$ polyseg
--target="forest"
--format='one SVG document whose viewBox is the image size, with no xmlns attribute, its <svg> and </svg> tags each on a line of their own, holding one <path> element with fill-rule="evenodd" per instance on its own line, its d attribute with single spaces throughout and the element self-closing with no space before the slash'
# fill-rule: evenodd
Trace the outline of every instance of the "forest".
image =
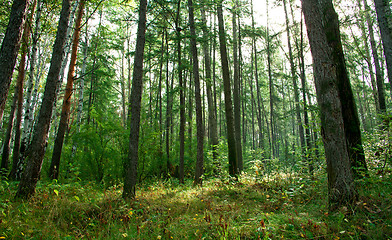
<svg viewBox="0 0 392 240">
<path fill-rule="evenodd" d="M 355 239 L 392 239 L 392 3 L 388 0 L 64 0 L 2 0 L 0 4 L 0 155 L 0 239 Z"/>
</svg>

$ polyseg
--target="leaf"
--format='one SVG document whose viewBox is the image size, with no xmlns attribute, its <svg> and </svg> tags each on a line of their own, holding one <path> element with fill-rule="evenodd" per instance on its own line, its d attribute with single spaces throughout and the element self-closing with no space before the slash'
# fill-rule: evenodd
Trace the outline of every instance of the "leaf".
<svg viewBox="0 0 392 240">
<path fill-rule="evenodd" d="M 79 203 L 80 200 L 78 196 L 74 196 L 74 197 Z"/>
<path fill-rule="evenodd" d="M 59 191 L 55 189 L 53 190 L 56 195 L 58 196 L 59 195 Z"/>
</svg>

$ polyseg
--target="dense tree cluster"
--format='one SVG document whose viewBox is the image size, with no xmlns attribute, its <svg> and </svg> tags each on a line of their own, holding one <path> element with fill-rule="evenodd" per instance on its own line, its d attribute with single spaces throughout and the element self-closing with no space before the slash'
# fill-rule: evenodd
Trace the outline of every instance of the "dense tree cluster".
<svg viewBox="0 0 392 240">
<path fill-rule="evenodd" d="M 195 185 L 201 185 L 205 177 L 229 175 L 235 180 L 244 172 L 265 170 L 270 165 L 289 171 L 308 172 L 310 176 L 327 168 L 329 199 L 332 208 L 355 200 L 357 196 L 354 180 L 368 175 L 361 134 L 381 129 L 386 131 L 389 123 L 387 116 L 391 101 L 390 94 L 392 73 L 390 3 L 384 0 L 367 1 L 297 0 L 267 0 L 257 4 L 251 0 L 184 1 L 150 0 L 130 1 L 62 0 L 62 4 L 43 0 L 14 0 L 0 6 L 0 111 L 2 151 L 1 172 L 4 177 L 20 181 L 17 197 L 28 198 L 34 194 L 36 184 L 41 176 L 53 179 L 83 179 L 108 184 L 124 183 L 123 198 L 135 198 L 137 183 L 152 178 L 193 178 Z"/>
</svg>

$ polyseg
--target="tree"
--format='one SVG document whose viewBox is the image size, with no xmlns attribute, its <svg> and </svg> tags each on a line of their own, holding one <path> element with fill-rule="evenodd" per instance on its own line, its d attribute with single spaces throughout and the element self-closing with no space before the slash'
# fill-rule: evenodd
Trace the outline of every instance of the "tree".
<svg viewBox="0 0 392 240">
<path fill-rule="evenodd" d="M 132 86 L 130 101 L 131 106 L 129 111 L 130 119 L 130 130 L 129 151 L 127 160 L 124 167 L 124 181 L 123 198 L 134 198 L 136 193 L 137 172 L 138 160 L 139 131 L 140 127 L 140 121 L 141 101 L 143 81 L 143 63 L 145 42 L 146 22 L 147 0 L 140 0 L 139 7 L 139 17 L 137 34 L 135 55 Z"/>
<path fill-rule="evenodd" d="M 74 31 L 72 47 L 71 58 L 69 68 L 68 70 L 67 83 L 65 91 L 60 120 L 54 146 L 49 174 L 52 179 L 58 179 L 60 163 L 61 154 L 64 140 L 64 136 L 68 126 L 70 111 L 71 99 L 73 91 L 73 84 L 75 76 L 75 68 L 76 64 L 79 41 L 81 29 L 81 25 L 83 14 L 85 1 L 81 0 L 79 3 L 79 8 Z"/>
<path fill-rule="evenodd" d="M 392 14 L 390 6 L 390 1 L 386 0 L 374 0 L 379 28 L 380 28 L 381 38 L 383 45 L 384 52 L 386 63 L 389 82 L 392 88 L 392 31 L 390 25 L 389 20 Z"/>
<path fill-rule="evenodd" d="M 305 19 L 311 51 L 313 59 L 314 76 L 316 88 L 317 99 L 320 109 L 321 126 L 327 164 L 329 202 L 331 210 L 344 204 L 353 202 L 357 194 L 353 182 L 353 176 L 350 163 L 345 135 L 344 122 L 342 112 L 342 108 L 339 96 L 338 83 L 338 71 L 332 51 L 329 47 L 326 33 L 323 29 L 322 18 L 318 0 L 302 0 L 302 8 Z"/>
<path fill-rule="evenodd" d="M 71 0 L 62 0 L 62 9 L 60 15 L 56 37 L 53 49 L 52 57 L 46 83 L 44 95 L 39 113 L 37 122 L 35 127 L 32 141 L 27 158 L 27 164 L 17 190 L 16 197 L 21 198 L 30 198 L 35 192 L 35 188 L 40 175 L 43 160 L 46 148 L 46 144 L 52 113 L 53 103 L 57 96 L 56 93 L 61 65 L 64 58 L 63 54 L 64 50 L 66 33 L 69 22 Z"/>
<path fill-rule="evenodd" d="M 216 147 L 219 142 L 218 137 L 217 124 L 216 111 L 216 107 L 213 96 L 213 92 L 212 88 L 213 82 L 211 71 L 211 58 L 209 48 L 209 44 L 208 37 L 209 37 L 207 29 L 207 23 L 205 11 L 205 6 L 201 6 L 201 11 L 203 24 L 202 27 L 204 41 L 203 44 L 203 50 L 204 58 L 205 72 L 206 90 L 207 94 L 208 110 L 208 115 L 209 137 L 210 145 L 212 145 L 213 155 L 213 159 L 217 159 L 217 154 Z"/>
<path fill-rule="evenodd" d="M 16 120 L 14 129 L 15 129 L 14 145 L 13 150 L 13 167 L 9 177 L 14 180 L 19 180 L 21 172 L 23 168 L 23 162 L 21 157 L 20 159 L 20 151 L 21 129 L 21 125 L 23 105 L 23 95 L 24 81 L 26 73 L 25 71 L 26 65 L 26 59 L 28 52 L 28 45 L 30 37 L 30 27 L 29 23 L 32 19 L 35 11 L 36 1 L 32 5 L 32 9 L 31 14 L 29 20 L 25 22 L 24 32 L 22 37 L 21 50 L 21 55 L 18 68 L 18 73 L 16 87 L 17 92 L 14 94 L 17 94 L 17 99 Z"/>
<path fill-rule="evenodd" d="M 25 98 L 24 117 L 23 131 L 21 136 L 20 153 L 20 157 L 19 162 L 23 163 L 26 153 L 28 143 L 30 139 L 30 135 L 33 122 L 33 109 L 34 103 L 32 103 L 32 95 L 33 91 L 34 83 L 35 71 L 38 64 L 38 71 L 39 69 L 39 62 L 37 65 L 37 60 L 38 42 L 40 34 L 41 22 L 41 17 L 43 4 L 43 0 L 38 0 L 37 4 L 37 8 L 35 18 L 35 29 L 31 37 L 32 39 L 30 54 L 30 63 L 29 74 L 27 84 L 27 89 Z M 37 88 L 38 83 L 35 84 Z M 42 55 L 39 60 L 41 61 Z M 39 82 L 39 78 L 37 77 L 37 78 Z"/>
<path fill-rule="evenodd" d="M 179 135 L 180 145 L 179 176 L 180 183 L 184 183 L 184 164 L 185 142 L 185 120 L 186 122 L 185 113 L 185 93 L 184 95 L 185 90 L 183 78 L 183 70 L 181 44 L 181 35 L 180 20 L 181 0 L 178 0 L 176 21 L 175 23 L 176 29 L 177 45 L 178 77 L 179 82 L 180 100 L 180 124 Z"/>
<path fill-rule="evenodd" d="M 238 53 L 238 48 L 237 25 L 237 5 L 238 5 L 237 1 L 234 1 L 233 14 L 232 12 L 233 35 L 233 58 L 234 70 L 233 89 L 234 111 L 234 120 L 235 128 L 236 146 L 237 162 L 239 171 L 242 171 L 243 167 L 242 151 L 241 138 L 241 118 L 240 103 L 241 105 L 240 96 L 240 83 Z"/>
<path fill-rule="evenodd" d="M 348 145 L 348 153 L 350 160 L 352 169 L 355 177 L 359 177 L 367 174 L 367 168 L 364 151 L 363 149 L 359 118 L 357 109 L 347 70 L 340 36 L 339 21 L 338 16 L 335 11 L 333 5 L 332 0 L 323 0 L 322 4 L 324 23 L 323 28 L 327 37 L 327 41 L 332 51 L 333 61 L 336 67 L 337 83 L 342 110 L 346 140 Z"/>
<path fill-rule="evenodd" d="M 235 130 L 234 126 L 233 109 L 231 94 L 231 87 L 229 71 L 227 51 L 226 44 L 226 38 L 224 24 L 222 5 L 222 1 L 219 1 L 217 7 L 218 22 L 219 32 L 219 38 L 221 59 L 221 63 L 223 78 L 225 107 L 226 121 L 227 135 L 228 149 L 229 171 L 230 176 L 236 176 L 238 173 L 236 146 Z"/>
<path fill-rule="evenodd" d="M 194 185 L 202 185 L 202 177 L 204 169 L 204 155 L 203 157 L 204 151 L 203 147 L 204 141 L 204 128 L 202 114 L 202 110 L 200 84 L 199 67 L 197 50 L 196 35 L 194 17 L 194 9 L 192 0 L 188 0 L 189 17 L 189 21 L 191 38 L 190 40 L 191 44 L 191 48 L 193 67 L 193 77 L 195 85 L 195 91 L 196 113 L 197 140 L 197 158 L 196 163 L 195 174 Z"/>
<path fill-rule="evenodd" d="M 0 169 L 2 170 L 4 174 L 8 171 L 8 166 L 10 150 L 10 145 L 14 123 L 16 105 L 18 96 L 18 88 L 16 85 L 15 90 L 15 91 L 11 105 L 10 113 L 9 115 L 8 124 L 4 139 L 3 138 L 2 151 L 2 156 L 1 165 Z M 15 166 L 12 166 L 11 172 L 7 178 L 12 179 L 12 176 L 15 175 L 15 174 L 17 167 L 15 162 Z"/>
<path fill-rule="evenodd" d="M 287 38 L 289 54 L 289 59 L 291 74 L 291 76 L 293 84 L 294 92 L 295 108 L 296 116 L 298 131 L 300 139 L 301 152 L 305 158 L 305 143 L 304 130 L 302 122 L 300 108 L 299 91 L 297 81 L 297 76 L 293 53 L 292 48 L 291 42 L 291 38 L 288 14 L 286 0 L 283 0 L 283 5 L 285 14 L 286 24 Z"/>
<path fill-rule="evenodd" d="M 26 12 L 28 7 L 29 0 L 14 0 L 12 6 L 8 26 L 1 46 L 0 53 L 0 122 L 2 119 L 4 110 L 11 82 L 13 71 L 15 66 L 18 53 L 20 47 L 20 43 L 22 35 Z"/>
</svg>

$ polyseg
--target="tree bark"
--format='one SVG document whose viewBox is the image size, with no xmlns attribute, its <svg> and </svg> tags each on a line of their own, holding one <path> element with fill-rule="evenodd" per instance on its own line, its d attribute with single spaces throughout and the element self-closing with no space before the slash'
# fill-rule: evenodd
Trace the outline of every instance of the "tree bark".
<svg viewBox="0 0 392 240">
<path fill-rule="evenodd" d="M 73 3 L 71 10 L 68 28 L 67 29 L 66 41 L 65 50 L 65 57 L 61 67 L 59 80 L 58 81 L 57 93 L 56 95 L 58 96 L 63 84 L 64 74 L 65 70 L 68 65 L 69 54 L 70 54 L 73 41 L 72 37 L 73 31 L 72 33 L 74 22 L 75 13 L 79 4 L 79 0 L 74 0 Z M 54 104 L 54 106 L 52 116 L 52 121 L 53 125 L 57 125 L 57 103 L 58 99 L 56 97 Z M 56 131 L 50 131 L 50 135 L 51 134 L 50 138 L 54 137 L 54 133 L 55 135 Z"/>
<path fill-rule="evenodd" d="M 194 8 L 192 0 L 188 0 L 189 16 L 189 20 L 191 39 L 190 38 L 191 45 L 191 49 L 193 64 L 193 77 L 195 85 L 195 92 L 196 114 L 197 140 L 197 155 L 195 172 L 194 185 L 202 185 L 202 177 L 204 169 L 204 150 L 203 146 L 204 140 L 204 128 L 202 114 L 201 92 L 200 87 L 199 67 L 197 50 L 196 35 L 194 17 Z"/>
<path fill-rule="evenodd" d="M 14 0 L 12 5 L 11 10 L 9 21 L 5 35 L 1 45 L 0 54 L 0 122 L 1 122 L 11 82 L 13 73 L 17 58 L 23 31 L 23 26 L 24 26 L 27 8 L 28 8 L 29 0 Z"/>
<path fill-rule="evenodd" d="M 314 72 L 317 98 L 320 109 L 321 126 L 327 164 L 329 202 L 331 210 L 347 203 L 352 203 L 355 199 L 357 194 L 353 182 L 353 176 L 350 164 L 344 130 L 344 124 L 341 104 L 339 100 L 339 92 L 337 82 L 337 69 L 335 65 L 331 50 L 328 43 L 326 34 L 323 30 L 322 17 L 317 0 L 302 0 L 302 9 L 304 14 L 314 65 Z"/>
<path fill-rule="evenodd" d="M 294 62 L 294 60 L 291 43 L 291 37 L 289 23 L 288 13 L 287 11 L 286 0 L 283 0 L 283 4 L 284 8 L 286 23 L 286 28 L 288 45 L 289 55 L 289 60 L 290 64 L 291 76 L 293 83 L 294 92 L 295 108 L 297 124 L 298 131 L 300 139 L 301 152 L 303 157 L 305 157 L 305 143 L 304 130 L 301 117 L 300 108 L 299 92 L 298 87 L 296 69 Z"/>
<path fill-rule="evenodd" d="M 225 106 L 226 122 L 227 135 L 228 149 L 229 173 L 231 176 L 236 177 L 238 174 L 237 156 L 236 149 L 236 142 L 233 113 L 233 109 L 231 93 L 230 73 L 229 72 L 228 59 L 226 45 L 226 38 L 224 24 L 222 5 L 222 1 L 219 1 L 217 8 L 218 21 L 219 33 L 220 51 L 221 57 L 221 64 L 223 77 L 224 93 Z"/>
<path fill-rule="evenodd" d="M 360 124 L 358 113 L 346 66 L 340 35 L 338 15 L 336 13 L 333 6 L 332 0 L 323 0 L 322 9 L 323 9 L 324 25 L 324 29 L 327 39 L 327 41 L 332 51 L 333 61 L 336 67 L 337 83 L 342 110 L 346 140 L 347 142 L 348 152 L 355 179 L 356 178 L 367 175 L 367 165 L 365 160 L 365 156 L 362 143 Z"/>
<path fill-rule="evenodd" d="M 256 88 L 256 95 L 257 109 L 256 113 L 258 122 L 259 130 L 259 146 L 262 150 L 264 148 L 263 139 L 263 133 L 262 112 L 262 103 L 263 99 L 261 97 L 258 72 L 258 60 L 257 53 L 256 38 L 254 33 L 253 35 L 252 42 L 253 48 L 252 46 L 253 51 L 252 52 L 254 56 L 253 60 L 255 69 L 254 69 Z M 255 24 L 253 8 L 253 1 L 251 1 L 251 5 L 252 27 L 252 31 L 255 32 Z M 269 129 L 267 132 L 268 134 L 268 138 L 270 146 L 271 148 L 271 141 L 269 133 Z"/>
<path fill-rule="evenodd" d="M 364 8 L 365 12 L 366 22 L 368 26 L 369 35 L 371 48 L 375 69 L 376 75 L 377 96 L 376 104 L 378 104 L 379 105 L 375 107 L 381 112 L 379 113 L 385 113 L 386 111 L 386 103 L 385 98 L 384 81 L 383 76 L 380 64 L 380 61 L 377 50 L 377 45 L 375 39 L 372 20 L 371 20 L 369 12 L 370 10 L 366 0 L 363 0 Z M 372 73 L 372 66 L 370 60 L 370 56 L 369 58 L 369 69 Z M 368 48 L 367 41 L 366 42 L 366 48 Z M 367 54 L 369 54 L 369 51 L 367 51 Z M 372 84 L 374 81 L 373 79 Z M 360 0 L 359 3 L 360 5 Z M 371 77 L 373 76 L 372 74 Z"/>
<path fill-rule="evenodd" d="M 36 5 L 36 0 L 32 5 L 31 14 L 29 20 L 25 22 L 24 32 L 22 37 L 21 50 L 21 55 L 18 68 L 19 70 L 17 78 L 17 85 L 18 95 L 16 116 L 16 120 L 14 128 L 15 132 L 14 140 L 13 155 L 13 162 L 16 162 L 16 171 L 14 176 L 10 176 L 15 180 L 20 180 L 21 175 L 23 168 L 24 163 L 22 158 L 20 156 L 20 151 L 21 129 L 22 114 L 23 106 L 23 97 L 24 83 L 26 72 L 25 74 L 26 64 L 26 59 L 28 52 L 28 46 L 30 35 L 30 25 L 29 25 L 32 21 Z"/>
<path fill-rule="evenodd" d="M 382 43 L 383 44 L 384 54 L 386 62 L 388 77 L 391 88 L 392 88 L 392 32 L 389 20 L 392 14 L 391 11 L 389 0 L 374 0 L 376 10 L 377 18 L 380 30 Z"/>
<path fill-rule="evenodd" d="M 65 133 L 68 128 L 68 123 L 69 119 L 71 102 L 71 98 L 73 93 L 73 84 L 75 76 L 75 70 L 79 43 L 81 28 L 81 24 L 83 16 L 85 0 L 81 0 L 79 3 L 79 8 L 74 31 L 72 47 L 70 63 L 68 71 L 67 81 L 62 108 L 61 115 L 56 138 L 55 140 L 50 169 L 49 170 L 49 175 L 51 179 L 58 179 L 60 163 L 61 156 L 64 139 Z"/>
<path fill-rule="evenodd" d="M 241 136 L 241 112 L 240 89 L 239 69 L 238 52 L 238 48 L 237 25 L 237 7 L 238 3 L 235 0 L 233 11 L 232 21 L 233 27 L 233 52 L 234 76 L 233 87 L 234 113 L 234 117 L 236 145 L 237 162 L 239 171 L 242 171 L 243 167 L 242 151 Z"/>
<path fill-rule="evenodd" d="M 216 160 L 218 156 L 217 153 L 217 145 L 219 144 L 217 127 L 216 108 L 215 102 L 214 102 L 212 86 L 213 81 L 211 71 L 211 58 L 209 48 L 209 43 L 208 45 L 209 40 L 207 28 L 207 22 L 205 12 L 205 7 L 202 5 L 201 10 L 203 25 L 202 29 L 203 31 L 203 36 L 204 40 L 203 47 L 205 71 L 206 90 L 207 94 L 208 114 L 209 137 L 210 139 L 210 144 L 212 147 L 213 155 L 213 159 Z"/>
<path fill-rule="evenodd" d="M 4 174 L 8 171 L 8 166 L 10 150 L 10 145 L 14 123 L 16 105 L 18 96 L 18 86 L 15 87 L 15 92 L 13 98 L 13 100 L 11 104 L 9 117 L 8 121 L 8 125 L 3 142 L 2 151 L 1 170 L 2 170 Z M 15 175 L 17 167 L 15 161 L 15 167 L 13 163 L 10 174 L 9 173 L 8 178 L 12 180 L 14 175 Z"/>
<path fill-rule="evenodd" d="M 184 164 L 185 142 L 185 120 L 186 122 L 185 113 L 185 94 L 184 92 L 185 88 L 183 78 L 183 71 L 181 41 L 182 37 L 181 35 L 180 20 L 181 0 L 178 0 L 177 13 L 176 20 L 175 25 L 176 23 L 177 48 L 178 73 L 179 84 L 180 100 L 180 123 L 179 136 L 180 144 L 179 175 L 179 179 L 180 183 L 184 184 Z"/>
<path fill-rule="evenodd" d="M 71 0 L 63 0 L 59 23 L 52 55 L 50 67 L 47 78 L 44 95 L 40 111 L 38 116 L 38 120 L 34 130 L 34 135 L 27 159 L 27 164 L 22 176 L 16 195 L 19 198 L 30 198 L 35 192 L 35 188 L 40 175 L 43 160 L 46 148 L 48 134 L 54 101 L 56 97 L 57 84 L 60 72 L 61 65 L 64 58 L 64 49 L 66 33 L 69 20 Z"/>
<path fill-rule="evenodd" d="M 27 147 L 29 143 L 29 138 L 31 131 L 33 120 L 33 113 L 32 96 L 34 84 L 34 75 L 36 67 L 37 53 L 38 49 L 37 48 L 39 38 L 39 34 L 41 29 L 41 17 L 43 1 L 42 0 L 38 0 L 37 7 L 35 23 L 35 28 L 34 32 L 32 36 L 32 44 L 30 56 L 30 68 L 29 72 L 25 104 L 25 112 L 22 136 L 21 135 L 20 154 L 20 162 L 24 162 L 24 160 L 26 153 Z M 39 62 L 38 67 L 39 69 Z"/>
<path fill-rule="evenodd" d="M 130 115 L 130 133 L 129 150 L 128 159 L 125 164 L 124 168 L 125 172 L 124 176 L 124 181 L 123 198 L 134 198 L 136 193 L 137 172 L 138 160 L 139 131 L 140 127 L 140 121 L 141 101 L 143 85 L 143 65 L 145 41 L 146 23 L 147 4 L 147 0 L 140 0 L 139 9 L 139 17 L 137 35 L 135 56 L 133 73 L 132 90 L 131 89 L 130 104 L 131 104 L 129 113 Z"/>
</svg>

